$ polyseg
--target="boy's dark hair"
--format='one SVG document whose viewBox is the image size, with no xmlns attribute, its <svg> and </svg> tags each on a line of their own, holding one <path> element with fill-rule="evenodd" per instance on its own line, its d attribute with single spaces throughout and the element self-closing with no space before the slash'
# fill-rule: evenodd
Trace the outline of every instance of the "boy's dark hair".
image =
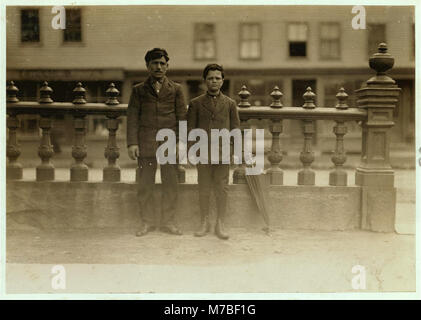
<svg viewBox="0 0 421 320">
<path fill-rule="evenodd" d="M 162 57 L 164 57 L 168 63 L 169 58 L 166 50 L 162 48 L 153 48 L 146 53 L 145 58 L 146 63 L 150 63 L 148 62 L 155 59 L 159 59 Z"/>
<path fill-rule="evenodd" d="M 208 64 L 205 68 L 203 72 L 203 79 L 206 79 L 207 75 L 209 72 L 210 71 L 220 71 L 223 79 L 224 79 L 224 71 L 222 66 L 218 64 L 212 63 L 214 64 Z"/>
</svg>

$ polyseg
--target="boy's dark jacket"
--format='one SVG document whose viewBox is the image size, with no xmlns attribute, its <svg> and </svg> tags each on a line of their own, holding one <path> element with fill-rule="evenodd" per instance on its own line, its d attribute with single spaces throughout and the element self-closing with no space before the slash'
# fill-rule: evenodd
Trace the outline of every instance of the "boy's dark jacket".
<svg viewBox="0 0 421 320">
<path fill-rule="evenodd" d="M 188 128 L 188 132 L 193 129 L 198 128 L 205 130 L 207 133 L 210 147 L 211 129 L 226 129 L 229 131 L 240 128 L 240 121 L 236 102 L 222 93 L 216 98 L 211 97 L 210 95 L 206 93 L 195 98 L 190 101 L 187 117 Z M 222 143 L 219 143 L 219 158 L 221 158 Z M 216 108 L 212 99 L 216 99 Z M 209 160 L 211 156 L 209 149 Z"/>
</svg>

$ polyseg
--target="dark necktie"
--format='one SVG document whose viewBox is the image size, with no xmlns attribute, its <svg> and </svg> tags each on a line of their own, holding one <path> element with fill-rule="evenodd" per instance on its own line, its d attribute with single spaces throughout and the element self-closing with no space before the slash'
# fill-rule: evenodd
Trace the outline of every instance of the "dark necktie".
<svg viewBox="0 0 421 320">
<path fill-rule="evenodd" d="M 158 92 L 159 94 L 161 87 L 162 89 L 162 84 L 158 81 L 154 82 L 153 86 L 157 94 Z"/>
</svg>

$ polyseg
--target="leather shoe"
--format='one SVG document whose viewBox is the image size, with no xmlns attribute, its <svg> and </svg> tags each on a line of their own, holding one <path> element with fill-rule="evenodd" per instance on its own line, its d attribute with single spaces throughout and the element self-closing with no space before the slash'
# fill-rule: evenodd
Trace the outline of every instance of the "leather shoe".
<svg viewBox="0 0 421 320">
<path fill-rule="evenodd" d="M 136 236 L 139 237 L 146 235 L 149 232 L 155 230 L 155 227 L 147 224 L 145 224 L 147 223 L 143 224 L 141 228 L 136 232 Z"/>
<path fill-rule="evenodd" d="M 164 226 L 160 227 L 161 231 L 174 235 L 182 235 L 182 233 L 180 229 L 174 225 L 166 225 Z"/>
<path fill-rule="evenodd" d="M 225 232 L 224 227 L 224 226 L 223 222 L 219 219 L 218 218 L 215 228 L 215 233 L 219 239 L 225 240 L 229 239 L 229 235 Z"/>
<path fill-rule="evenodd" d="M 211 228 L 210 223 L 208 217 L 204 217 L 201 223 L 200 227 L 194 234 L 194 236 L 198 237 L 202 237 L 209 233 Z"/>
</svg>

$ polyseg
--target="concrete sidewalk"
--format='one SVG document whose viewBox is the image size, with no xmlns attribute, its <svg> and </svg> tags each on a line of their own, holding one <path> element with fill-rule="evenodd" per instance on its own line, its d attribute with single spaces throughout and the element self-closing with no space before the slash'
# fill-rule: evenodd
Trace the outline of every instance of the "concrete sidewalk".
<svg viewBox="0 0 421 320">
<path fill-rule="evenodd" d="M 172 236 L 157 231 L 140 238 L 134 236 L 133 230 L 97 229 L 93 230 L 60 230 L 13 232 L 7 233 L 7 293 L 227 293 L 325 292 L 410 292 L 415 290 L 415 236 L 409 235 L 385 234 L 361 231 L 339 232 L 276 230 L 269 237 L 262 232 L 237 229 L 230 229 L 231 240 L 221 241 L 212 234 L 202 238 L 196 238 L 192 235 Z M 52 269 L 56 265 L 63 265 L 66 271 L 66 290 L 54 290 L 51 285 Z M 361 272 L 365 274 L 366 289 L 355 290 L 352 286 L 353 278 Z"/>
</svg>

